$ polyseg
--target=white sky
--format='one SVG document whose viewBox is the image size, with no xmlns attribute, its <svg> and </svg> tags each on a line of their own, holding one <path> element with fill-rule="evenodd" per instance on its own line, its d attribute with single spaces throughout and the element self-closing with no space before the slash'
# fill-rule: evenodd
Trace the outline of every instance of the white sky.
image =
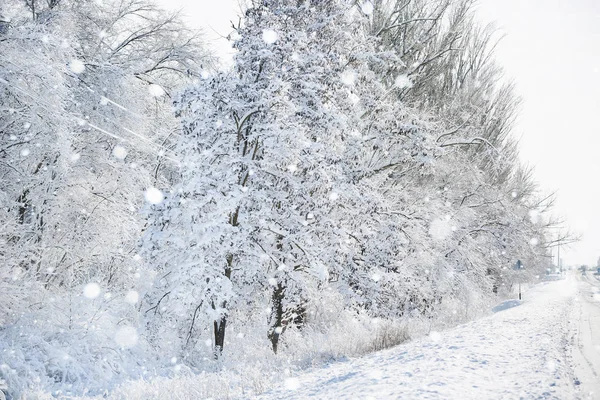
<svg viewBox="0 0 600 400">
<path fill-rule="evenodd" d="M 521 159 L 535 168 L 535 176 L 544 192 L 558 191 L 558 197 L 555 212 L 563 216 L 569 228 L 583 235 L 582 241 L 560 252 L 566 263 L 595 265 L 600 253 L 600 137 L 600 83 L 600 0 L 480 0 L 478 8 L 481 22 L 493 22 L 506 36 L 498 48 L 496 58 L 517 85 L 517 91 L 524 99 L 524 106 L 514 134 L 520 139 Z M 167 8 L 182 9 L 192 27 L 202 27 L 213 45 L 222 57 L 231 57 L 227 41 L 222 38 L 232 31 L 230 21 L 237 21 L 239 13 L 238 0 L 159 0 Z"/>
</svg>

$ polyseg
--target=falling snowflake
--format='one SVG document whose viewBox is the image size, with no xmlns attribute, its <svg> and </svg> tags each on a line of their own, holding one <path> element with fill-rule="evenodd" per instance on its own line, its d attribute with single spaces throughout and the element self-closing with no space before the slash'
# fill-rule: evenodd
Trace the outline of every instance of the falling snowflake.
<svg viewBox="0 0 600 400">
<path fill-rule="evenodd" d="M 163 201 L 164 197 L 163 193 L 158 189 L 153 187 L 149 187 L 146 191 L 144 195 L 145 199 L 148 203 L 156 205 L 161 203 Z"/>
<path fill-rule="evenodd" d="M 401 74 L 403 75 L 398 75 L 395 80 L 395 86 L 401 89 L 407 88 L 411 88 L 413 85 L 412 81 L 410 79 L 407 75 Z"/>
<path fill-rule="evenodd" d="M 275 43 L 278 39 L 278 33 L 273 30 L 269 29 L 265 29 L 264 31 L 263 29 L 262 37 L 263 41 L 267 44 L 271 44 Z"/>
<path fill-rule="evenodd" d="M 90 299 L 94 299 L 98 297 L 101 291 L 99 284 L 95 283 L 89 283 L 87 284 L 86 284 L 83 290 L 83 294 L 86 298 Z"/>
<path fill-rule="evenodd" d="M 533 246 L 534 246 L 538 245 L 539 241 L 537 238 L 533 238 L 530 240 L 530 244 Z"/>
<path fill-rule="evenodd" d="M 123 146 L 118 145 L 116 146 L 115 146 L 112 153 L 115 158 L 122 160 L 126 157 L 128 152 L 127 151 Z"/>
<path fill-rule="evenodd" d="M 381 380 L 383 377 L 383 373 L 381 370 L 377 369 L 370 370 L 368 374 L 369 378 L 376 380 Z"/>
<path fill-rule="evenodd" d="M 444 220 L 440 219 L 436 219 L 431 222 L 428 233 L 432 238 L 436 240 L 441 241 L 445 239 L 451 235 L 452 231 L 452 226 L 449 221 L 451 220 L 449 218 Z"/>
<path fill-rule="evenodd" d="M 137 291 L 133 290 L 132 290 L 128 292 L 125 297 L 125 301 L 130 304 L 136 304 L 139 300 L 139 294 Z"/>
<path fill-rule="evenodd" d="M 27 148 L 25 148 L 20 151 L 20 155 L 23 157 L 26 157 L 30 155 L 30 150 Z"/>
<path fill-rule="evenodd" d="M 295 390 L 299 389 L 300 385 L 300 383 L 298 379 L 296 378 L 286 378 L 284 381 L 284 385 L 285 389 L 290 390 Z"/>
<path fill-rule="evenodd" d="M 138 340 L 138 335 L 137 331 L 134 327 L 128 326 L 123 326 L 118 329 L 115 335 L 114 339 L 116 343 L 120 346 L 124 348 L 129 348 L 133 347 L 137 344 Z"/>
<path fill-rule="evenodd" d="M 369 15 L 373 13 L 374 7 L 371 1 L 365 1 L 360 4 L 361 11 L 365 14 Z"/>
<path fill-rule="evenodd" d="M 347 70 L 342 73 L 340 77 L 341 81 L 344 85 L 351 86 L 355 83 L 356 77 L 356 73 L 352 71 Z"/>
<path fill-rule="evenodd" d="M 530 210 L 529 212 L 529 216 L 532 223 L 537 224 L 539 221 L 539 212 L 536 210 Z"/>
<path fill-rule="evenodd" d="M 84 72 L 85 70 L 85 64 L 81 61 L 77 59 L 72 59 L 69 64 L 68 67 L 72 72 L 76 74 L 80 74 Z"/>
<path fill-rule="evenodd" d="M 151 96 L 156 97 L 160 97 L 164 95 L 165 93 L 164 89 L 160 86 L 156 84 L 151 84 L 150 86 L 149 84 L 148 90 Z"/>
<path fill-rule="evenodd" d="M 108 98 L 104 97 L 103 95 L 100 100 L 100 104 L 103 105 L 107 105 L 109 102 Z"/>
</svg>

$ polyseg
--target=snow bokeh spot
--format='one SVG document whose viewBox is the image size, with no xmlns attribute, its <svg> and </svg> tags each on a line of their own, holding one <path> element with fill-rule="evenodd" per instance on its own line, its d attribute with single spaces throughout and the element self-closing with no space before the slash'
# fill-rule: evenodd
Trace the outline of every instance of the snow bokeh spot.
<svg viewBox="0 0 600 400">
<path fill-rule="evenodd" d="M 83 290 L 83 294 L 86 298 L 90 299 L 94 299 L 98 297 L 101 291 L 101 289 L 98 283 L 93 282 L 91 283 L 86 284 Z"/>
<path fill-rule="evenodd" d="M 165 93 L 164 89 L 160 86 L 156 84 L 151 84 L 148 88 L 148 90 L 151 96 L 156 97 L 160 97 L 164 95 Z"/>
<path fill-rule="evenodd" d="M 376 380 L 381 380 L 383 377 L 383 372 L 379 369 L 374 369 L 370 371 L 369 372 L 368 374 L 369 378 Z"/>
<path fill-rule="evenodd" d="M 120 346 L 124 348 L 130 348 L 135 346 L 138 342 L 139 337 L 137 331 L 134 327 L 128 326 L 123 326 L 118 329 L 115 335 L 114 339 L 116 343 Z"/>
<path fill-rule="evenodd" d="M 120 160 L 124 160 L 128 153 L 126 149 L 122 146 L 118 145 L 116 146 L 115 146 L 112 153 L 114 157 Z"/>
<path fill-rule="evenodd" d="M 158 189 L 154 187 L 149 187 L 146 191 L 144 195 L 145 200 L 149 203 L 155 205 L 162 203 L 164 196 L 162 192 Z"/>
<path fill-rule="evenodd" d="M 537 246 L 539 243 L 539 239 L 535 238 L 531 238 L 530 240 L 530 244 L 533 246 Z"/>
<path fill-rule="evenodd" d="M 278 39 L 278 33 L 273 30 L 269 29 L 265 29 L 264 31 L 263 29 L 262 37 L 263 41 L 267 44 L 271 44 L 275 43 Z"/>
<path fill-rule="evenodd" d="M 355 83 L 356 75 L 356 73 L 352 71 L 347 70 L 342 73 L 340 77 L 341 81 L 344 85 L 351 86 Z"/>
<path fill-rule="evenodd" d="M 434 239 L 440 241 L 444 240 L 450 236 L 453 232 L 452 225 L 449 219 L 436 219 L 431 222 L 428 233 Z"/>
<path fill-rule="evenodd" d="M 414 85 L 410 79 L 407 75 L 401 74 L 403 75 L 398 75 L 395 80 L 395 86 L 398 88 L 402 89 L 406 88 L 410 88 Z"/>
<path fill-rule="evenodd" d="M 296 378 L 286 378 L 284 381 L 284 385 L 285 389 L 290 390 L 296 390 L 300 388 L 300 383 L 298 379 Z"/>
<path fill-rule="evenodd" d="M 125 297 L 125 301 L 130 304 L 136 304 L 139 300 L 139 294 L 137 291 L 133 290 L 132 290 L 128 292 Z"/>
<path fill-rule="evenodd" d="M 529 217 L 532 223 L 537 224 L 539 221 L 539 212 L 536 210 L 530 210 L 529 213 Z"/>
<path fill-rule="evenodd" d="M 23 157 L 26 157 L 30 155 L 30 150 L 27 148 L 25 148 L 20 151 L 20 155 Z"/>
<path fill-rule="evenodd" d="M 363 1 L 360 5 L 361 11 L 365 14 L 370 15 L 373 13 L 374 7 L 372 2 L 370 1 Z"/>
<path fill-rule="evenodd" d="M 84 72 L 85 70 L 85 66 L 83 62 L 77 59 L 72 59 L 69 64 L 68 66 L 69 70 L 76 74 L 80 74 Z"/>
<path fill-rule="evenodd" d="M 431 331 L 429 335 L 429 337 L 432 341 L 437 343 L 438 342 L 441 340 L 441 335 L 439 332 L 435 331 Z"/>
</svg>

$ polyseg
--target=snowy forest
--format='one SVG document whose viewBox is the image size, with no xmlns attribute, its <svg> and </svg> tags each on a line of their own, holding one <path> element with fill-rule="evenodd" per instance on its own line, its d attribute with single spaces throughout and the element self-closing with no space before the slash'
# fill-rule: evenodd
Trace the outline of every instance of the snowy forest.
<svg viewBox="0 0 600 400">
<path fill-rule="evenodd" d="M 389 347 L 485 314 L 491 305 L 511 296 L 517 283 L 538 282 L 548 266 L 556 221 L 550 215 L 553 198 L 539 192 L 530 169 L 521 163 L 511 130 L 521 102 L 493 56 L 497 38 L 493 27 L 476 23 L 473 0 L 249 0 L 232 26 L 233 65 L 223 65 L 201 32 L 188 29 L 180 17 L 147 0 L 4 0 L 0 5 L 0 387 L 8 398 L 229 398 L 258 396 L 296 371 Z"/>
</svg>

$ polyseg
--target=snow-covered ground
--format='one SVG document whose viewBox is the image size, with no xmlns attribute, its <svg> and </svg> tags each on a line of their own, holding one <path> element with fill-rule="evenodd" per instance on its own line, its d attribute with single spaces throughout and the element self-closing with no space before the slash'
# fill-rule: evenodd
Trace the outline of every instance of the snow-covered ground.
<svg viewBox="0 0 600 400">
<path fill-rule="evenodd" d="M 574 336 L 574 324 L 571 318 L 581 312 L 580 304 L 584 304 L 577 293 L 591 284 L 582 282 L 573 274 L 563 281 L 541 283 L 525 293 L 521 305 L 500 311 L 490 316 L 444 332 L 433 332 L 427 337 L 361 358 L 333 364 L 326 368 L 311 371 L 301 375 L 287 377 L 279 388 L 263 395 L 260 399 L 397 399 L 569 399 L 587 397 L 586 391 L 595 388 L 593 377 L 580 375 L 580 367 L 574 372 L 571 360 L 571 346 L 574 340 L 583 343 L 584 352 L 595 351 L 589 338 Z M 599 366 L 600 357 L 595 357 L 593 366 Z M 585 310 L 595 306 L 596 312 L 600 312 L 599 306 L 590 304 Z M 583 391 L 576 385 L 581 380 Z M 600 369 L 591 370 L 592 376 Z"/>
<path fill-rule="evenodd" d="M 563 280 L 541 283 L 524 292 L 523 301 L 506 301 L 494 309 L 498 311 L 489 316 L 443 332 L 432 332 L 427 336 L 390 349 L 317 368 L 295 375 L 283 376 L 279 385 L 258 398 L 263 400 L 280 399 L 579 399 L 583 400 L 600 398 L 600 281 L 593 276 L 582 276 L 577 272 L 573 272 Z M 187 400 L 202 398 L 195 391 L 194 376 L 179 381 L 166 379 L 126 385 L 108 397 L 116 399 L 128 399 L 165 398 L 159 388 L 163 385 L 176 389 L 169 398 Z M 237 394 L 223 393 L 223 398 L 237 398 Z M 148 397 L 149 392 L 157 395 Z"/>
</svg>

